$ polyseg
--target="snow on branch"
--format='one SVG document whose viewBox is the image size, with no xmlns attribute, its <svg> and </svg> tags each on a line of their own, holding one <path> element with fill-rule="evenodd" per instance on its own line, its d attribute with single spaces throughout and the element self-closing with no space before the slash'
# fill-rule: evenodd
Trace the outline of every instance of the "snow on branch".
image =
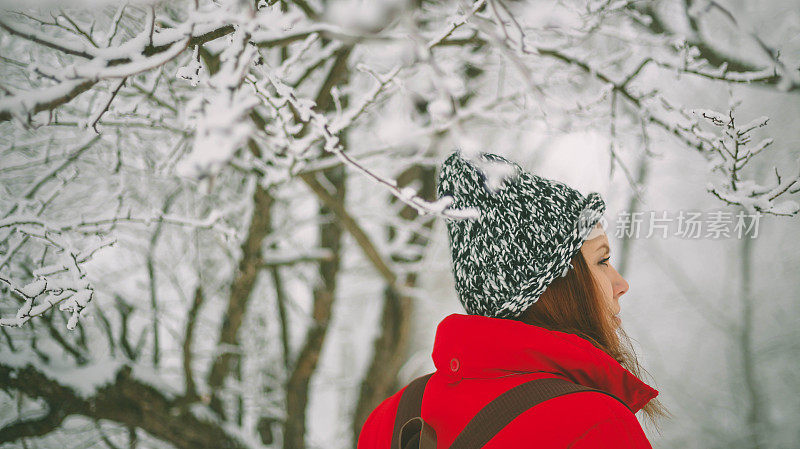
<svg viewBox="0 0 800 449">
<path fill-rule="evenodd" d="M 170 61 L 183 52 L 187 47 L 191 40 L 191 36 L 185 36 L 179 41 L 172 43 L 167 50 L 150 57 L 138 59 L 128 63 L 116 65 L 109 67 L 102 61 L 95 61 L 90 64 L 82 64 L 74 65 L 65 69 L 69 77 L 79 79 L 97 80 L 112 78 L 124 78 L 159 67 Z"/>
<path fill-rule="evenodd" d="M 486 5 L 487 0 L 477 0 L 472 4 L 468 13 L 466 14 L 457 14 L 448 18 L 449 26 L 427 42 L 427 47 L 431 48 L 439 44 L 449 38 L 458 28 L 463 26 L 474 15 L 482 8 Z"/>
<path fill-rule="evenodd" d="M 40 316 L 57 305 L 61 311 L 67 311 L 71 314 L 66 326 L 70 330 L 74 329 L 81 314 L 91 300 L 95 290 L 86 279 L 86 274 L 81 264 L 87 261 L 100 248 L 112 245 L 114 240 L 98 242 L 95 246 L 78 253 L 66 251 L 62 253 L 60 268 L 51 271 L 47 275 L 43 274 L 47 270 L 37 270 L 35 280 L 22 287 L 17 286 L 10 280 L 0 276 L 0 282 L 4 284 L 24 302 L 14 318 L 0 318 L 0 326 L 21 326 L 34 317 Z M 53 277 L 60 272 L 67 272 L 69 276 Z"/>
<path fill-rule="evenodd" d="M 780 77 L 774 68 L 768 68 L 760 70 L 748 72 L 727 71 L 727 64 L 723 64 L 719 67 L 713 68 L 706 68 L 707 64 L 704 63 L 681 66 L 674 63 L 662 60 L 653 60 L 657 65 L 677 72 L 693 74 L 708 79 L 740 84 L 771 83 L 777 83 Z"/>
<path fill-rule="evenodd" d="M 71 223 L 54 224 L 35 216 L 27 216 L 19 214 L 12 215 L 0 220 L 0 230 L 8 228 L 26 238 L 34 238 L 55 249 L 59 257 L 57 263 L 37 268 L 32 273 L 35 279 L 23 286 L 19 286 L 10 278 L 0 276 L 0 281 L 23 302 L 15 317 L 0 317 L 0 326 L 21 326 L 33 318 L 41 315 L 56 306 L 61 310 L 72 313 L 66 327 L 73 330 L 82 312 L 91 300 L 94 290 L 86 278 L 86 272 L 83 265 L 89 261 L 96 252 L 115 243 L 115 239 L 103 238 L 81 250 L 76 250 L 65 235 L 69 232 L 80 232 L 100 236 L 104 227 L 126 222 L 147 225 L 158 222 L 192 227 L 198 229 L 217 229 L 229 238 L 235 238 L 236 234 L 235 230 L 219 224 L 221 215 L 214 213 L 204 220 L 197 220 L 157 213 L 147 217 L 115 216 L 110 218 L 94 220 L 82 220 Z M 9 261 L 5 260 L 3 266 Z"/>
<path fill-rule="evenodd" d="M 63 240 L 55 236 L 49 236 L 45 234 L 43 238 L 57 246 L 60 254 L 57 265 L 43 267 L 33 271 L 34 280 L 21 287 L 17 286 L 12 280 L 0 276 L 0 281 L 4 284 L 23 301 L 14 318 L 0 318 L 0 326 L 21 326 L 34 317 L 40 316 L 57 305 L 60 310 L 72 313 L 66 325 L 69 330 L 74 329 L 81 314 L 93 297 L 94 289 L 88 281 L 86 272 L 83 266 L 98 250 L 115 244 L 115 239 L 101 239 L 80 251 L 69 249 Z"/>
<path fill-rule="evenodd" d="M 67 38 L 61 37 L 56 38 L 39 30 L 20 23 L 11 23 L 5 20 L 0 19 L 0 28 L 1 28 L 12 34 L 67 54 L 87 59 L 92 59 L 96 54 L 94 48 L 87 46 L 81 42 Z"/>
<path fill-rule="evenodd" d="M 229 44 L 220 56 L 221 69 L 206 81 L 212 90 L 212 95 L 204 92 L 196 97 L 187 108 L 195 132 L 192 151 L 175 167 L 181 176 L 199 177 L 218 172 L 232 157 L 235 151 L 242 146 L 254 131 L 252 121 L 246 119 L 248 112 L 261 102 L 253 91 L 243 85 L 244 78 L 257 54 L 257 48 L 248 43 L 250 34 L 245 27 L 239 27 L 235 33 L 229 37 Z M 181 69 L 179 75 L 186 71 Z"/>
<path fill-rule="evenodd" d="M 136 36 L 116 46 L 110 46 L 111 36 L 108 40 L 109 46 L 102 48 L 87 47 L 82 43 L 49 36 L 40 31 L 23 24 L 12 24 L 6 21 L 0 21 L 0 27 L 15 35 L 35 43 L 58 50 L 70 56 L 83 58 L 89 61 L 79 61 L 56 69 L 34 64 L 29 65 L 30 77 L 34 79 L 43 76 L 59 81 L 53 85 L 0 98 L 0 122 L 15 118 L 24 123 L 31 123 L 31 115 L 44 111 L 48 111 L 68 102 L 92 88 L 97 82 L 107 79 L 124 79 L 133 75 L 161 67 L 182 53 L 190 44 L 198 45 L 234 31 L 229 24 L 219 24 L 218 18 L 193 11 L 187 21 L 175 28 L 160 30 L 147 26 Z M 153 9 L 149 7 L 147 23 L 154 23 Z"/>
<path fill-rule="evenodd" d="M 71 100 L 80 94 L 90 89 L 96 82 L 89 80 L 76 80 L 78 79 L 64 82 L 51 86 L 40 89 L 34 92 L 26 92 L 23 94 L 6 96 L 0 99 L 0 122 L 9 120 L 13 117 L 24 123 L 30 121 L 30 115 L 43 111 L 52 109 Z"/>
<path fill-rule="evenodd" d="M 94 234 L 101 231 L 104 227 L 127 223 L 149 226 L 155 223 L 165 223 L 197 229 L 212 229 L 229 238 L 235 238 L 237 234 L 236 230 L 226 225 L 220 223 L 221 215 L 215 211 L 206 218 L 200 220 L 156 212 L 149 216 L 133 216 L 129 214 L 91 220 L 81 220 L 59 224 L 54 224 L 37 217 L 19 214 L 0 220 L 0 229 L 7 228 L 14 228 L 20 232 L 50 240 L 52 240 L 52 236 L 69 232 L 79 232 L 89 234 Z M 53 240 L 53 245 L 62 248 L 60 244 Z"/>
<path fill-rule="evenodd" d="M 324 114 L 314 111 L 315 103 L 312 99 L 303 98 L 290 86 L 284 83 L 271 71 L 261 68 L 262 74 L 273 86 L 277 92 L 276 104 L 291 103 L 298 112 L 301 121 L 312 125 L 318 136 L 324 139 L 324 150 L 333 154 L 342 161 L 345 165 L 355 169 L 388 190 L 397 198 L 423 215 L 428 214 L 457 219 L 472 218 L 478 217 L 478 211 L 473 208 L 456 210 L 447 208 L 453 202 L 451 197 L 444 197 L 432 202 L 427 201 L 419 196 L 412 187 L 399 188 L 395 180 L 384 177 L 365 167 L 344 151 L 337 135 L 342 130 L 364 110 L 385 88 L 399 72 L 398 66 L 386 76 L 376 78 L 378 82 L 371 92 L 366 94 L 359 105 L 355 106 L 352 110 L 342 114 L 342 119 L 332 124 Z M 304 142 L 304 148 L 294 151 L 298 154 L 304 153 L 313 140 Z"/>
<path fill-rule="evenodd" d="M 762 185 L 750 179 L 742 179 L 742 171 L 753 158 L 774 142 L 768 137 L 754 143 L 751 134 L 753 130 L 766 126 L 769 119 L 765 117 L 759 117 L 742 125 L 737 124 L 733 106 L 727 114 L 707 109 L 691 109 L 683 112 L 686 117 L 692 116 L 703 119 L 719 129 L 717 134 L 702 131 L 696 122 L 690 127 L 694 134 L 710 155 L 710 166 L 712 171 L 722 175 L 723 180 L 717 184 L 710 181 L 707 185 L 707 190 L 726 204 L 742 206 L 750 213 L 756 212 L 784 216 L 792 216 L 800 212 L 800 204 L 796 201 L 784 197 L 800 192 L 800 157 L 794 174 L 784 179 L 779 173 L 777 167 L 773 167 L 775 176 L 774 182 L 769 185 Z"/>
</svg>

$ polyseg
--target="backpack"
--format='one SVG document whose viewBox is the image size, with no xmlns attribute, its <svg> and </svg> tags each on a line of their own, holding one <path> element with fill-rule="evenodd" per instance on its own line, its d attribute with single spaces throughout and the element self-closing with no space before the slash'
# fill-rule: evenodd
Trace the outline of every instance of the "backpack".
<svg viewBox="0 0 800 449">
<path fill-rule="evenodd" d="M 512 388 L 500 395 L 481 409 L 468 423 L 458 435 L 449 449 L 478 449 L 482 447 L 504 427 L 525 411 L 545 401 L 559 396 L 586 391 L 594 391 L 606 394 L 616 399 L 630 409 L 621 399 L 605 391 L 576 384 L 560 378 L 543 378 L 529 381 Z M 433 372 L 417 378 L 408 385 L 400 398 L 392 438 L 391 449 L 436 449 L 436 431 L 421 418 L 421 406 L 423 394 L 428 381 Z"/>
</svg>

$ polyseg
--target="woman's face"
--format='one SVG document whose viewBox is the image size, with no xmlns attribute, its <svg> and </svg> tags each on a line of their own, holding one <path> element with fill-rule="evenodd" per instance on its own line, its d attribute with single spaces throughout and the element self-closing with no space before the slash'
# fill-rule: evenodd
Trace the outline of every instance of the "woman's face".
<svg viewBox="0 0 800 449">
<path fill-rule="evenodd" d="M 610 249 L 608 240 L 606 235 L 600 227 L 600 235 L 592 238 L 585 241 L 581 248 L 581 252 L 589 267 L 591 272 L 601 287 L 603 296 L 603 301 L 612 316 L 614 314 L 613 320 L 618 327 L 622 321 L 617 316 L 621 310 L 619 303 L 619 298 L 628 291 L 629 285 L 625 280 L 615 269 L 610 262 Z"/>
</svg>

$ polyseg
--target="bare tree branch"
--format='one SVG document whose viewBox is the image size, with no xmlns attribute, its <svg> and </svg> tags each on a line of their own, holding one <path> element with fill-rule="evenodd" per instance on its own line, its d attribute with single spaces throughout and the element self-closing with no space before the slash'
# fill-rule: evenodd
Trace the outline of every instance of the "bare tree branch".
<svg viewBox="0 0 800 449">
<path fill-rule="evenodd" d="M 13 389 L 21 392 L 32 398 L 42 399 L 50 405 L 52 412 L 44 419 L 33 422 L 14 424 L 0 429 L 0 443 L 11 442 L 32 434 L 43 435 L 54 429 L 67 416 L 75 414 L 97 419 L 103 419 L 142 429 L 154 436 L 168 442 L 181 449 L 202 448 L 214 449 L 223 448 L 237 449 L 246 448 L 245 444 L 224 430 L 220 425 L 199 419 L 190 411 L 174 407 L 173 402 L 155 387 L 139 381 L 132 376 L 130 367 L 124 367 L 117 372 L 112 382 L 101 387 L 91 397 L 83 398 L 71 388 L 61 384 L 33 366 L 15 367 L 0 363 L 0 387 L 6 390 Z"/>
<path fill-rule="evenodd" d="M 722 69 L 723 74 L 717 75 L 707 72 L 690 69 L 687 71 L 708 78 L 732 82 L 743 82 L 770 87 L 780 86 L 785 81 L 784 77 L 761 65 L 724 52 L 705 40 L 701 35 L 697 20 L 687 13 L 687 19 L 695 34 L 686 42 L 699 50 L 699 56 L 717 69 Z M 644 29 L 656 35 L 675 35 L 669 25 L 655 9 L 656 2 L 650 1 L 644 2 L 629 2 L 628 8 L 650 19 L 646 21 L 639 20 L 637 15 L 633 15 L 632 19 Z M 783 87 L 786 91 L 800 91 L 800 83 L 791 82 Z M 735 76 L 736 73 L 745 74 L 760 74 L 753 77 L 741 77 Z M 734 72 L 734 76 L 725 76 L 725 72 Z"/>
<path fill-rule="evenodd" d="M 253 210 L 248 229 L 248 233 L 241 246 L 242 254 L 230 288 L 227 305 L 217 345 L 217 352 L 209 372 L 207 382 L 214 395 L 212 399 L 212 408 L 222 416 L 222 410 L 216 391 L 222 386 L 225 379 L 239 359 L 239 355 L 231 352 L 230 348 L 238 345 L 238 336 L 258 274 L 261 269 L 262 261 L 261 257 L 262 243 L 271 230 L 270 224 L 272 197 L 268 191 L 257 184 L 253 193 Z"/>
</svg>

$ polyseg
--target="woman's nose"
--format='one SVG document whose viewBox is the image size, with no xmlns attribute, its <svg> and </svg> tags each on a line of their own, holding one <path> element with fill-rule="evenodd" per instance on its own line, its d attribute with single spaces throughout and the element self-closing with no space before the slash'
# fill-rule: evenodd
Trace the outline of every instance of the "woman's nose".
<svg viewBox="0 0 800 449">
<path fill-rule="evenodd" d="M 629 288 L 629 284 L 627 282 L 619 273 L 614 270 L 615 275 L 614 286 L 615 298 L 618 298 L 627 292 Z"/>
</svg>

